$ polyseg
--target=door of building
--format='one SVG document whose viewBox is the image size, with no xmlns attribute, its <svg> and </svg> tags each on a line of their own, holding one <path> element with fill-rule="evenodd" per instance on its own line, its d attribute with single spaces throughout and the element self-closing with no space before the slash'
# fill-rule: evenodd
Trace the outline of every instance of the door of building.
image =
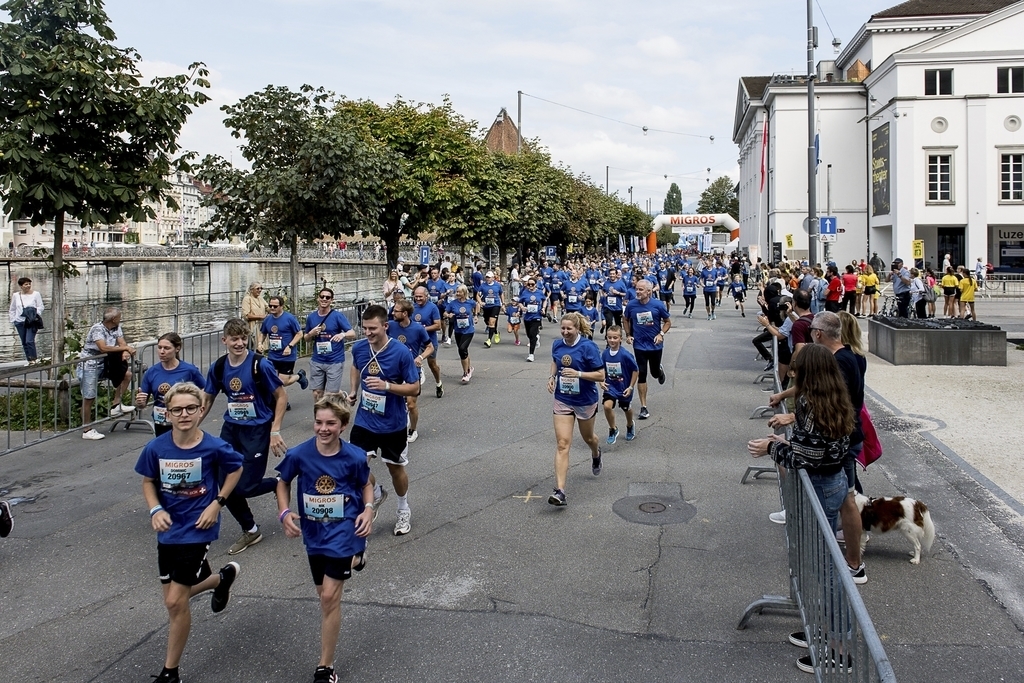
<svg viewBox="0 0 1024 683">
<path fill-rule="evenodd" d="M 944 228 L 940 227 L 937 231 L 937 257 L 932 266 L 936 271 L 941 267 L 946 253 L 951 255 L 950 261 L 954 268 L 959 265 L 965 265 L 965 228 L 961 227 Z"/>
</svg>

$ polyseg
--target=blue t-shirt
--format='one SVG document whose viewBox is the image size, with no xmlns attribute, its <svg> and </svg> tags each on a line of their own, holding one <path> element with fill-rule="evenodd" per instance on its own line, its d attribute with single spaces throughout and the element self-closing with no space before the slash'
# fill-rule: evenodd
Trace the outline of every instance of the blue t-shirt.
<svg viewBox="0 0 1024 683">
<path fill-rule="evenodd" d="M 436 323 L 442 318 L 438 306 L 429 301 L 422 306 L 413 303 L 412 320 L 422 325 L 426 328 Z M 427 332 L 430 341 L 437 350 L 437 330 L 427 330 Z"/>
<path fill-rule="evenodd" d="M 508 319 L 508 325 L 517 325 L 521 323 L 522 317 L 518 304 L 514 302 L 509 302 L 505 307 L 505 313 Z"/>
<path fill-rule="evenodd" d="M 567 312 L 580 311 L 582 307 L 584 297 L 588 288 L 588 284 L 584 279 L 578 280 L 569 280 L 565 283 L 563 295 L 566 303 L 565 307 Z"/>
<path fill-rule="evenodd" d="M 300 326 L 295 316 L 288 312 L 284 312 L 277 316 L 269 315 L 263 320 L 260 331 L 268 337 L 267 342 L 268 356 L 271 360 L 280 361 L 294 361 L 297 357 L 297 352 L 294 348 L 288 357 L 283 354 L 284 347 L 288 345 L 300 331 Z"/>
<path fill-rule="evenodd" d="M 606 281 L 604 285 L 605 298 L 604 299 L 604 308 L 613 312 L 621 312 L 628 299 L 628 285 L 621 279 L 614 282 Z"/>
<path fill-rule="evenodd" d="M 614 398 L 619 399 L 623 397 L 623 393 L 627 387 L 631 386 L 633 374 L 638 371 L 638 365 L 632 354 L 621 345 L 617 352 L 613 354 L 609 348 L 605 348 L 602 354 L 602 359 L 604 363 L 607 389 L 607 393 Z"/>
<path fill-rule="evenodd" d="M 552 358 L 556 367 L 554 397 L 565 404 L 576 406 L 587 406 L 599 401 L 598 383 L 577 377 L 563 378 L 560 371 L 566 367 L 583 372 L 591 372 L 603 369 L 603 363 L 599 349 L 594 342 L 580 335 L 573 346 L 568 345 L 561 336 L 552 343 Z"/>
<path fill-rule="evenodd" d="M 701 278 L 703 285 L 703 289 L 704 293 L 717 292 L 717 273 L 715 268 L 706 268 L 701 271 Z"/>
<path fill-rule="evenodd" d="M 172 370 L 166 370 L 161 363 L 151 366 L 144 375 L 140 385 L 140 390 L 154 398 L 153 420 L 154 424 L 167 425 L 165 409 L 164 396 L 173 385 L 183 382 L 191 382 L 201 388 L 205 387 L 206 381 L 202 373 L 196 366 L 180 360 L 178 366 Z"/>
<path fill-rule="evenodd" d="M 220 519 L 209 529 L 197 529 L 195 524 L 201 514 L 216 498 L 219 488 L 217 478 L 234 472 L 243 466 L 243 458 L 227 442 L 204 432 L 201 441 L 190 449 L 182 449 L 173 443 L 172 433 L 168 432 L 153 439 L 143 447 L 135 467 L 137 473 L 155 481 L 159 501 L 173 522 L 168 531 L 158 532 L 158 542 L 164 544 L 210 543 L 218 538 Z"/>
<path fill-rule="evenodd" d="M 412 353 L 403 344 L 390 339 L 374 358 L 368 339 L 362 339 L 352 346 L 352 366 L 360 375 L 361 392 L 355 417 L 354 424 L 379 434 L 394 433 L 407 427 L 407 409 L 405 397 L 378 390 L 367 390 L 365 380 L 372 375 L 392 384 L 418 383 L 420 371 L 415 365 Z"/>
<path fill-rule="evenodd" d="M 224 361 L 222 384 L 218 384 L 214 376 L 215 361 L 208 370 L 204 392 L 215 397 L 221 390 L 227 395 L 228 405 L 223 420 L 235 424 L 257 425 L 271 421 L 274 415 L 276 404 L 266 402 L 273 401 L 272 395 L 282 384 L 272 363 L 266 358 L 261 358 L 258 367 L 265 393 L 258 391 L 252 373 L 252 361 L 253 351 L 249 351 L 245 360 L 236 367 L 232 367 L 229 358 Z"/>
<path fill-rule="evenodd" d="M 453 289 L 450 285 L 443 280 L 439 278 L 437 280 L 429 279 L 425 283 L 428 293 L 429 301 L 436 304 L 443 299 L 450 290 Z"/>
<path fill-rule="evenodd" d="M 547 288 L 552 299 L 557 299 L 561 297 L 561 293 L 564 285 L 564 282 L 561 276 L 561 271 L 553 271 L 551 278 L 547 282 Z"/>
<path fill-rule="evenodd" d="M 445 309 L 447 313 L 451 313 L 454 317 L 455 321 L 455 325 L 454 330 L 456 334 L 466 335 L 475 333 L 474 320 L 474 314 L 476 302 L 468 299 L 463 302 L 456 299 L 447 302 Z"/>
<path fill-rule="evenodd" d="M 686 275 L 683 279 L 683 288 L 684 296 L 696 296 L 697 289 L 699 284 L 699 278 L 695 275 Z"/>
<path fill-rule="evenodd" d="M 471 276 L 471 281 L 475 290 L 480 287 L 481 284 L 483 284 L 485 278 L 483 273 L 478 270 L 473 272 Z"/>
<path fill-rule="evenodd" d="M 585 275 L 589 289 L 593 292 L 599 292 L 603 283 L 603 277 L 601 271 L 595 268 L 592 268 L 587 271 Z"/>
<path fill-rule="evenodd" d="M 743 295 L 746 290 L 746 288 L 741 281 L 739 282 L 734 281 L 730 283 L 730 291 L 733 297 L 737 298 Z"/>
<path fill-rule="evenodd" d="M 717 281 L 718 285 L 723 286 L 727 285 L 728 281 L 728 271 L 725 267 L 720 265 L 715 269 Z"/>
<path fill-rule="evenodd" d="M 662 330 L 662 322 L 669 319 L 669 314 L 665 304 L 652 296 L 646 304 L 641 303 L 638 298 L 628 303 L 623 317 L 629 321 L 634 350 L 650 351 L 657 350 L 661 345 L 655 344 L 654 339 Z"/>
<path fill-rule="evenodd" d="M 524 288 L 521 292 L 519 298 L 524 321 L 541 320 L 545 295 L 539 288 L 534 291 Z"/>
<path fill-rule="evenodd" d="M 484 282 L 475 290 L 479 297 L 479 301 L 482 302 L 482 306 L 489 308 L 497 307 L 501 306 L 503 287 L 499 282 L 496 281 L 490 284 Z"/>
<path fill-rule="evenodd" d="M 292 511 L 299 515 L 303 541 L 309 554 L 338 558 L 349 557 L 364 552 L 367 539 L 355 535 L 355 518 L 365 510 L 362 492 L 370 474 L 365 451 L 342 440 L 340 451 L 332 456 L 320 455 L 314 437 L 290 449 L 276 469 L 283 481 L 292 482 L 297 476 L 296 501 Z"/>
<path fill-rule="evenodd" d="M 326 324 L 323 331 L 319 333 L 314 341 L 314 350 L 311 361 L 323 364 L 337 364 L 344 363 L 345 357 L 345 341 L 333 342 L 332 337 L 353 330 L 346 316 L 340 312 L 332 309 L 324 317 L 317 311 L 311 312 L 307 318 L 304 332 L 308 334 L 312 329 L 319 326 L 322 322 Z"/>
<path fill-rule="evenodd" d="M 584 305 L 580 310 L 580 312 L 590 323 L 592 330 L 595 327 L 599 320 L 599 314 L 596 308 L 597 307 Z"/>
<path fill-rule="evenodd" d="M 675 274 L 674 270 L 662 268 L 657 271 L 657 277 L 659 282 L 660 292 L 663 294 L 668 294 L 672 292 L 672 285 L 675 279 Z"/>
<path fill-rule="evenodd" d="M 410 320 L 408 327 L 402 327 L 398 322 L 392 321 L 388 323 L 387 332 L 389 336 L 406 346 L 414 356 L 418 356 L 424 349 L 430 341 L 429 335 L 421 324 Z"/>
</svg>

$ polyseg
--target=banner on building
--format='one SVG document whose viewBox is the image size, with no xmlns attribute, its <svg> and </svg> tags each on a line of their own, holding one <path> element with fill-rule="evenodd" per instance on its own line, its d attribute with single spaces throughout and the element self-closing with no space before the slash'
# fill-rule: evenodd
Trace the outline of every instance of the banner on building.
<svg viewBox="0 0 1024 683">
<path fill-rule="evenodd" d="M 890 214 L 890 145 L 889 124 L 888 122 L 871 131 L 872 163 L 872 216 L 881 216 Z"/>
</svg>

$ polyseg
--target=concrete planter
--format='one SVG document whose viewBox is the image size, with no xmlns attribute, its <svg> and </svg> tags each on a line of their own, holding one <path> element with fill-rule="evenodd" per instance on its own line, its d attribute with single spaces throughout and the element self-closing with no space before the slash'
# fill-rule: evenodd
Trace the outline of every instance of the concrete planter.
<svg viewBox="0 0 1024 683">
<path fill-rule="evenodd" d="M 898 327 L 886 323 L 886 319 L 875 317 L 869 319 L 869 350 L 879 357 L 895 365 L 974 365 L 1007 366 L 1006 332 L 996 327 L 988 326 L 984 329 L 938 329 L 904 323 Z"/>
</svg>

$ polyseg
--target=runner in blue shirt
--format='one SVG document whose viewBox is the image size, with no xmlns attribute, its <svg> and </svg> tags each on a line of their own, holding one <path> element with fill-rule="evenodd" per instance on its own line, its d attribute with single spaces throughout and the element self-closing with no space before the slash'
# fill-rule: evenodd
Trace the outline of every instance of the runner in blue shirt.
<svg viewBox="0 0 1024 683">
<path fill-rule="evenodd" d="M 571 276 L 566 280 L 564 285 L 563 294 L 565 301 L 565 312 L 580 312 L 583 306 L 584 298 L 588 290 L 588 285 L 587 281 L 580 277 L 575 270 Z"/>
<path fill-rule="evenodd" d="M 547 283 L 548 298 L 549 304 L 547 318 L 549 322 L 553 322 L 559 318 L 561 307 L 562 295 L 564 284 L 561 274 L 561 270 L 556 262 L 550 279 Z"/>
<path fill-rule="evenodd" d="M 599 398 L 598 383 L 605 380 L 604 366 L 597 345 L 587 337 L 591 332 L 589 325 L 580 313 L 565 313 L 560 322 L 561 337 L 552 344 L 552 358 L 548 389 L 554 396 L 553 418 L 556 441 L 555 470 L 555 489 L 548 499 L 549 505 L 566 506 L 565 488 L 574 423 L 578 423 L 579 434 L 591 449 L 592 471 L 596 477 L 602 470 L 602 454 L 594 428 Z"/>
<path fill-rule="evenodd" d="M 676 274 L 675 269 L 662 262 L 656 272 L 657 283 L 660 300 L 666 305 L 666 309 L 671 311 L 671 304 L 674 303 L 674 294 L 676 278 Z"/>
<path fill-rule="evenodd" d="M 580 311 L 579 311 L 587 321 L 591 329 L 591 336 L 587 338 L 593 339 L 593 332 L 597 327 L 599 320 L 599 312 L 595 305 L 592 294 L 588 292 L 584 299 L 583 305 Z"/>
<path fill-rule="evenodd" d="M 474 320 L 477 310 L 477 302 L 469 299 L 469 290 L 462 284 L 456 289 L 455 299 L 449 300 L 445 310 L 445 317 L 453 321 L 455 328 L 454 334 L 463 371 L 461 384 L 468 384 L 472 377 L 474 369 L 471 362 L 469 350 L 475 331 Z"/>
<path fill-rule="evenodd" d="M 381 458 L 388 468 L 398 499 L 398 513 L 394 532 L 396 536 L 409 533 L 411 529 L 411 513 L 407 498 L 409 482 L 405 467 L 408 462 L 408 442 L 406 397 L 416 395 L 420 392 L 419 375 L 412 353 L 404 346 L 387 336 L 387 310 L 378 305 L 369 305 L 362 314 L 362 326 L 364 337 L 353 345 L 348 402 L 353 406 L 358 405 L 350 437 L 351 443 L 361 448 L 371 457 L 375 457 L 379 449 Z M 374 486 L 374 509 L 382 503 L 386 494 L 371 475 L 370 481 Z"/>
<path fill-rule="evenodd" d="M 744 302 L 746 288 L 742 279 L 742 275 L 737 274 L 733 279 L 730 285 L 730 291 L 734 299 L 736 309 L 741 310 L 741 317 L 745 317 Z"/>
<path fill-rule="evenodd" d="M 276 486 L 276 479 L 265 477 L 268 455 L 282 456 L 287 448 L 279 433 L 287 402 L 286 392 L 271 361 L 248 350 L 249 331 L 246 321 L 233 317 L 224 324 L 222 339 L 228 353 L 210 365 L 204 389 L 204 407 L 200 421 L 207 416 L 218 393 L 223 391 L 227 398 L 227 409 L 224 414 L 220 437 L 243 455 L 243 476 L 227 500 L 227 507 L 242 529 L 242 536 L 228 550 L 229 555 L 238 554 L 263 539 L 246 499 L 272 492 Z"/>
<path fill-rule="evenodd" d="M 437 354 L 439 349 L 438 338 L 438 331 L 442 329 L 443 323 L 441 313 L 438 306 L 429 300 L 429 293 L 426 287 L 416 287 L 413 294 L 413 305 L 412 320 L 424 326 L 434 351 L 427 358 L 427 364 L 433 376 L 436 385 L 435 394 L 437 398 L 442 398 L 444 391 L 437 359 Z"/>
<path fill-rule="evenodd" d="M 295 350 L 302 339 L 301 328 L 295 316 L 283 309 L 283 298 L 275 295 L 268 298 L 269 313 L 263 320 L 260 330 L 266 339 L 267 347 L 267 356 L 276 369 L 282 384 L 286 387 L 298 382 L 303 391 L 309 386 L 305 371 L 301 369 L 295 374 L 295 365 L 298 354 Z"/>
<path fill-rule="evenodd" d="M 518 302 L 523 321 L 524 321 L 529 342 L 529 352 L 526 359 L 529 363 L 534 361 L 544 307 L 545 294 L 538 284 L 537 278 L 531 275 L 526 280 L 525 286 L 520 294 Z"/>
<path fill-rule="evenodd" d="M 451 288 L 440 276 L 438 269 L 435 267 L 431 269 L 429 278 L 425 284 L 430 302 L 438 306 L 443 306 Z"/>
<path fill-rule="evenodd" d="M 619 270 L 614 268 L 609 271 L 609 279 L 603 284 L 604 294 L 602 309 L 602 317 L 605 324 L 622 326 L 622 312 L 629 297 L 627 284 L 621 279 Z"/>
<path fill-rule="evenodd" d="M 691 319 L 693 311 L 698 288 L 700 285 L 700 279 L 696 276 L 693 267 L 688 267 L 683 278 L 684 314 Z"/>
<path fill-rule="evenodd" d="M 504 303 L 502 283 L 496 281 L 492 270 L 485 273 L 485 281 L 476 289 L 476 301 L 482 311 L 487 333 L 487 339 L 484 343 L 484 347 L 491 348 L 492 342 L 496 344 L 500 343 L 500 335 L 497 329 L 497 321 Z"/>
<path fill-rule="evenodd" d="M 723 291 L 728 287 L 729 279 L 728 270 L 719 259 L 715 268 L 717 291 L 718 289 L 716 303 L 720 307 Z"/>
<path fill-rule="evenodd" d="M 430 357 L 434 350 L 426 330 L 420 323 L 412 321 L 413 304 L 406 300 L 396 303 L 392 311 L 394 318 L 394 322 L 389 322 L 387 330 L 389 336 L 405 345 L 413 355 L 419 376 L 419 382 L 422 386 L 424 381 L 423 368 L 423 360 Z M 418 438 L 418 394 L 406 397 L 409 420 L 407 443 L 414 443 Z"/>
<path fill-rule="evenodd" d="M 279 515 L 286 536 L 293 539 L 302 536 L 321 609 L 321 656 L 314 674 L 314 683 L 336 683 L 334 660 L 341 627 L 341 604 L 345 581 L 351 578 L 352 570 L 361 571 L 365 566 L 366 537 L 371 533 L 374 513 L 373 493 L 365 451 L 340 439 L 340 435 L 350 421 L 350 412 L 339 397 L 329 396 L 314 404 L 314 437 L 290 450 L 277 468 L 280 474 L 276 492 Z M 291 510 L 291 482 L 297 479 L 295 510 Z"/>
<path fill-rule="evenodd" d="M 218 538 L 220 512 L 242 476 L 242 456 L 223 440 L 204 433 L 199 427 L 203 412 L 203 396 L 199 387 L 189 382 L 181 382 L 169 388 L 164 396 L 172 431 L 155 438 L 143 447 L 134 470 L 143 477 L 142 488 L 153 530 L 157 532 L 158 569 L 164 602 L 170 621 L 164 667 L 156 680 L 160 683 L 179 683 L 179 664 L 191 627 L 190 598 L 212 588 L 211 608 L 215 612 L 221 612 L 228 603 L 231 587 L 240 569 L 236 562 L 227 563 L 216 575 L 212 573 L 207 558 L 210 544 Z M 218 486 L 218 478 L 225 480 Z"/>
<path fill-rule="evenodd" d="M 505 312 L 507 319 L 507 331 L 514 335 L 514 346 L 520 346 L 521 344 L 519 333 L 522 321 L 522 315 L 519 308 L 519 304 L 517 300 L 513 299 L 508 302 L 505 307 Z"/>
<path fill-rule="evenodd" d="M 708 321 L 716 319 L 716 315 L 715 311 L 717 300 L 718 287 L 717 286 L 717 272 L 712 263 L 708 262 L 701 272 L 701 283 L 708 317 Z"/>
<path fill-rule="evenodd" d="M 339 393 L 342 389 L 345 354 L 345 340 L 355 340 L 355 333 L 345 315 L 331 307 L 335 295 L 332 289 L 324 287 L 318 294 L 318 308 L 307 315 L 303 339 L 313 342 L 313 352 L 310 362 L 310 380 L 314 401 L 318 401 L 326 392 Z"/>
<path fill-rule="evenodd" d="M 602 402 L 609 427 L 608 445 L 614 444 L 620 432 L 616 425 L 614 410 L 616 402 L 625 413 L 627 424 L 626 441 L 632 441 L 636 436 L 634 416 L 631 404 L 638 375 L 638 368 L 635 358 L 622 345 L 622 329 L 617 326 L 611 326 L 606 333 L 607 347 L 602 354 L 606 380 L 599 385 L 603 391 Z"/>
<path fill-rule="evenodd" d="M 150 367 L 145 373 L 136 396 L 136 405 L 140 410 L 144 408 L 150 396 L 153 396 L 153 422 L 156 437 L 168 432 L 173 429 L 166 416 L 166 405 L 163 397 L 171 387 L 180 382 L 191 382 L 199 386 L 205 386 L 205 378 L 200 370 L 192 364 L 179 360 L 178 355 L 182 346 L 181 336 L 174 332 L 169 332 L 160 337 L 157 344 L 157 355 L 159 363 Z"/>
<path fill-rule="evenodd" d="M 641 405 L 638 419 L 646 419 L 650 416 L 647 407 L 647 384 L 648 366 L 660 384 L 665 384 L 666 376 L 662 363 L 662 357 L 664 338 L 671 326 L 670 316 L 663 303 L 653 298 L 652 284 L 642 279 L 637 285 L 637 298 L 627 304 L 623 318 L 627 342 L 632 345 L 639 370 L 638 388 Z"/>
</svg>

